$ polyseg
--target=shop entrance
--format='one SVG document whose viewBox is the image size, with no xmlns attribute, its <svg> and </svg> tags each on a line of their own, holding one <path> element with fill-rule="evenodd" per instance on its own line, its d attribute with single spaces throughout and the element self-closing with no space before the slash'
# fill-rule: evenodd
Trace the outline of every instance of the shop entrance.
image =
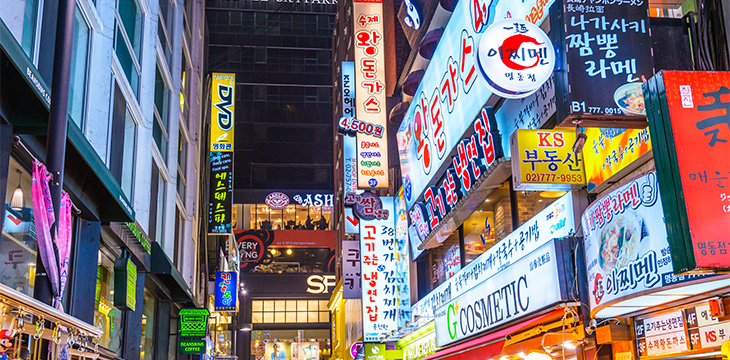
<svg viewBox="0 0 730 360">
<path fill-rule="evenodd" d="M 325 360 L 329 359 L 331 354 L 330 345 L 330 333 L 329 329 L 313 329 L 309 330 L 256 330 L 252 331 L 251 340 L 251 360 Z"/>
</svg>

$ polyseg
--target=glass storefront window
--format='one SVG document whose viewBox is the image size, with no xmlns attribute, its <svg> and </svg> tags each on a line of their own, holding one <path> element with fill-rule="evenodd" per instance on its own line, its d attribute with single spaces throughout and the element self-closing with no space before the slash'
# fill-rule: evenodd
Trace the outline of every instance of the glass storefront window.
<svg viewBox="0 0 730 360">
<path fill-rule="evenodd" d="M 0 2 L 0 17 L 20 45 L 27 56 L 32 59 L 33 55 L 36 33 L 36 26 L 39 4 L 39 0 L 17 0 L 13 1 L 8 1 Z"/>
<path fill-rule="evenodd" d="M 150 292 L 145 290 L 143 301 L 142 328 L 141 327 L 142 336 L 140 348 L 140 359 L 145 360 L 150 360 L 153 358 L 154 344 L 155 322 L 156 300 L 154 296 Z"/>
<path fill-rule="evenodd" d="M 329 258 L 331 250 L 328 248 L 276 247 L 272 246 L 267 250 L 271 253 L 274 261 L 269 264 L 261 264 L 257 266 L 255 272 L 262 273 L 322 273 L 327 271 Z"/>
<path fill-rule="evenodd" d="M 261 330 L 253 331 L 251 337 L 251 360 L 317 360 L 330 358 L 330 333 L 329 329 L 310 329 L 306 330 Z"/>
<path fill-rule="evenodd" d="M 252 323 L 294 323 L 301 322 L 306 323 L 329 322 L 329 310 L 327 306 L 328 300 L 288 300 L 284 301 L 278 300 L 254 300 L 252 303 Z"/>
<path fill-rule="evenodd" d="M 31 175 L 16 161 L 11 156 L 8 174 L 4 211 L 2 235 L 0 241 L 0 283 L 29 296 L 33 296 L 37 254 L 38 249 L 32 210 Z"/>
<path fill-rule="evenodd" d="M 519 223 L 515 228 L 520 226 L 528 221 L 539 212 L 566 193 L 565 191 L 516 191 L 517 202 L 519 211 Z"/>
<path fill-rule="evenodd" d="M 113 303 L 114 281 L 114 264 L 113 257 L 108 254 L 104 251 L 100 250 L 98 263 L 95 301 L 94 326 L 102 329 L 103 333 L 98 344 L 113 352 L 119 357 L 121 357 L 121 347 L 123 328 L 122 311 L 114 307 Z"/>
<path fill-rule="evenodd" d="M 304 206 L 296 204 L 291 204 L 283 209 L 271 209 L 267 204 L 243 204 L 243 225 L 248 227 L 244 229 L 271 230 L 331 230 L 332 206 Z"/>
</svg>

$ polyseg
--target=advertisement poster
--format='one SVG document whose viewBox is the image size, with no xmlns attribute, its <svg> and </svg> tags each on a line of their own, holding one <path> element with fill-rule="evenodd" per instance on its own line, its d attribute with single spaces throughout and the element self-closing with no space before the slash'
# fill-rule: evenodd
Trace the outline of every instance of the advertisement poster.
<svg viewBox="0 0 730 360">
<path fill-rule="evenodd" d="M 442 170 L 453 161 L 448 155 L 458 144 L 477 118 L 488 99 L 492 95 L 480 70 L 476 53 L 483 38 L 484 31 L 493 23 L 508 18 L 519 18 L 539 26 L 547 16 L 553 0 L 499 1 L 495 0 L 458 1 L 443 32 L 442 38 L 431 59 L 409 108 L 398 130 L 399 154 L 403 183 L 406 188 L 406 202 L 409 210 L 436 177 L 443 175 Z"/>
<path fill-rule="evenodd" d="M 604 187 L 597 188 L 625 168 L 652 150 L 648 128 L 640 129 L 594 128 L 586 128 L 585 133 L 588 139 L 582 151 L 587 182 L 588 191 L 599 191 Z"/>
<path fill-rule="evenodd" d="M 434 317 L 435 310 L 479 284 L 525 256 L 534 250 L 553 239 L 565 237 L 575 231 L 572 194 L 568 193 L 555 201 L 536 215 L 464 267 L 451 278 L 442 283 L 413 306 L 413 314 L 426 317 Z"/>
<path fill-rule="evenodd" d="M 291 345 L 291 360 L 319 360 L 319 342 L 292 342 Z"/>
<path fill-rule="evenodd" d="M 292 343 L 276 342 L 269 342 L 265 344 L 264 355 L 265 353 L 265 360 L 292 360 Z"/>
<path fill-rule="evenodd" d="M 399 328 L 405 327 L 407 323 L 412 320 L 411 311 L 410 273 L 409 244 L 408 222 L 403 187 L 401 186 L 395 197 L 395 230 L 396 252 L 395 250 L 397 284 L 396 288 L 398 305 L 397 326 Z"/>
<path fill-rule="evenodd" d="M 622 298 L 647 290 L 658 288 L 662 286 L 690 280 L 690 276 L 678 277 L 674 275 L 671 259 L 671 254 L 664 222 L 664 218 L 656 173 L 653 172 L 634 180 L 599 199 L 588 207 L 582 218 L 590 304 L 592 314 Z"/>
<path fill-rule="evenodd" d="M 670 219 L 668 229 L 672 245 L 683 250 L 673 254 L 679 271 L 713 268 L 730 268 L 730 171 L 730 80 L 730 72 L 709 72 L 663 71 L 646 84 L 653 110 L 650 123 L 658 176 L 666 181 L 661 181 L 662 189 L 669 189 L 662 200 L 667 202 L 664 209 Z"/>
<path fill-rule="evenodd" d="M 397 277 L 396 271 L 397 263 L 394 256 L 397 246 L 395 239 L 395 227 L 394 197 L 381 197 L 382 209 L 387 210 L 389 215 L 385 218 L 374 218 L 370 220 L 360 220 L 360 249 L 361 257 L 363 338 L 363 342 L 378 342 L 392 331 L 397 329 Z"/>
<path fill-rule="evenodd" d="M 601 119 L 607 120 L 621 118 L 626 121 L 645 125 L 645 106 L 642 91 L 642 77 L 648 79 L 655 73 L 649 32 L 648 1 L 615 1 L 590 4 L 563 3 L 565 64 L 567 65 L 567 78 L 558 76 L 557 93 L 568 93 L 568 99 L 558 109 L 558 124 L 562 122 L 564 126 L 572 126 L 572 119 L 583 118 L 582 126 L 615 126 L 608 121 L 602 125 Z"/>
<path fill-rule="evenodd" d="M 575 129 L 555 130 L 547 130 L 517 129 L 510 138 L 512 156 L 511 161 L 513 177 L 516 190 L 563 190 L 567 191 L 581 188 L 585 183 L 584 163 L 582 154 L 575 154 L 572 149 L 576 139 L 576 133 Z"/>
<path fill-rule="evenodd" d="M 355 0 L 353 6 L 353 13 L 355 40 L 355 94 L 357 121 L 359 125 L 356 137 L 357 145 L 357 181 L 358 187 L 364 189 L 388 188 L 388 159 L 387 122 L 385 70 L 384 25 L 382 0 Z M 373 134 L 373 129 L 380 127 L 381 131 Z"/>
<path fill-rule="evenodd" d="M 563 264 L 556 251 L 556 241 L 550 241 L 500 271 L 498 275 L 494 275 L 440 307 L 435 313 L 436 343 L 441 347 L 466 338 L 472 335 L 484 332 L 512 321 L 517 321 L 521 318 L 567 298 L 567 292 L 565 288 L 564 276 L 562 272 Z"/>
</svg>

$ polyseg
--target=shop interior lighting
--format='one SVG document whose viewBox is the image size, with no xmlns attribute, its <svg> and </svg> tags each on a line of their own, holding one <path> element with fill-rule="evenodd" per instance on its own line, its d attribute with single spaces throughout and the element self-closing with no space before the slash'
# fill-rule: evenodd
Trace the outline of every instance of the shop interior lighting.
<svg viewBox="0 0 730 360">
<path fill-rule="evenodd" d="M 539 193 L 540 197 L 547 198 L 557 198 L 561 197 L 567 193 L 566 191 L 562 191 L 546 190 L 547 191 L 542 191 Z"/>
<path fill-rule="evenodd" d="M 21 187 L 21 177 L 22 173 L 21 170 L 17 169 L 18 177 L 18 185 L 13 194 L 11 201 L 11 208 L 16 211 L 22 211 L 25 206 L 24 201 L 24 195 L 23 191 Z"/>
<path fill-rule="evenodd" d="M 527 360 L 552 360 L 552 357 L 546 352 L 542 350 L 530 350 L 527 354 L 524 359 Z"/>
<path fill-rule="evenodd" d="M 564 348 L 569 350 L 573 350 L 577 347 L 577 343 L 575 341 L 571 340 L 564 342 L 563 345 Z"/>
<path fill-rule="evenodd" d="M 239 330 L 244 331 L 251 331 L 252 329 L 252 324 L 250 323 L 243 323 L 241 329 Z"/>
</svg>

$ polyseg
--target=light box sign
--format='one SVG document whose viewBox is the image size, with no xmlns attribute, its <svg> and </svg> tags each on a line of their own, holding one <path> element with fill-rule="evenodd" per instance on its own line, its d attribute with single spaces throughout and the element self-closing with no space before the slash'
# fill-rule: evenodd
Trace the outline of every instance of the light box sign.
<svg viewBox="0 0 730 360">
<path fill-rule="evenodd" d="M 204 308 L 184 308 L 179 310 L 179 324 L 178 335 L 181 337 L 199 337 L 201 338 L 206 336 L 208 324 L 208 318 L 210 314 L 208 310 Z"/>
<path fill-rule="evenodd" d="M 535 130 L 519 129 L 512 134 L 511 139 L 512 156 L 511 160 L 513 177 L 516 190 L 571 190 L 581 188 L 585 183 L 583 155 L 574 153 L 572 148 L 577 136 L 574 129 L 557 130 Z"/>
<path fill-rule="evenodd" d="M 120 258 L 115 261 L 114 270 L 114 306 L 121 310 L 134 311 L 136 307 L 137 272 L 136 266 L 131 259 Z"/>
<path fill-rule="evenodd" d="M 552 14 L 550 18 L 555 20 L 551 25 L 553 40 L 560 39 L 564 51 L 564 71 L 556 79 L 557 93 L 569 95 L 558 103 L 558 123 L 564 126 L 573 126 L 573 120 L 582 119 L 581 126 L 614 127 L 647 127 L 641 86 L 643 77 L 648 78 L 654 74 L 654 67 L 649 29 L 648 1 L 615 1 L 595 3 L 590 5 L 565 2 L 555 9 L 561 14 Z"/>
<path fill-rule="evenodd" d="M 393 330 L 397 330 L 398 311 L 397 300 L 397 263 L 394 255 L 396 251 L 394 211 L 394 199 L 390 197 L 382 197 L 382 209 L 388 211 L 389 216 L 382 218 L 374 218 L 370 220 L 361 219 L 360 226 L 360 241 L 362 288 L 362 302 L 363 342 L 378 342 Z"/>
<path fill-rule="evenodd" d="M 234 148 L 234 134 L 235 82 L 235 74 L 229 73 L 212 73 L 211 95 L 212 97 L 211 102 L 210 145 L 211 143 L 210 151 L 219 151 L 232 152 Z"/>
<path fill-rule="evenodd" d="M 586 128 L 585 133 L 588 140 L 582 151 L 586 175 L 587 187 L 589 191 L 600 191 L 602 185 L 625 169 L 630 169 L 632 164 L 641 165 L 634 163 L 652 150 L 648 128 L 642 129 L 591 128 Z"/>
<path fill-rule="evenodd" d="M 570 235 L 575 229 L 573 210 L 573 200 L 571 192 L 557 199 L 536 215 L 464 267 L 451 278 L 447 280 L 432 291 L 414 305 L 412 310 L 413 314 L 428 318 L 433 316 L 437 309 L 481 283 L 549 241 L 556 238 L 562 238 Z"/>
<path fill-rule="evenodd" d="M 568 259 L 563 253 L 568 248 L 567 244 L 560 244 L 555 240 L 544 244 L 501 270 L 498 275 L 492 276 L 440 307 L 435 313 L 436 341 L 437 345 L 442 347 L 505 324 L 516 321 L 568 298 L 567 286 L 569 278 L 565 270 Z"/>
<path fill-rule="evenodd" d="M 357 141 L 355 137 L 351 136 L 342 136 L 343 143 L 344 187 L 344 192 L 357 192 Z M 343 112 L 343 117 L 355 118 L 355 66 L 353 62 L 342 62 L 342 90 Z"/>
<path fill-rule="evenodd" d="M 399 155 L 407 205 L 409 210 L 431 183 L 434 177 L 443 174 L 440 170 L 452 162 L 448 155 L 477 118 L 491 93 L 481 72 L 476 54 L 488 25 L 506 18 L 523 19 L 539 26 L 548 14 L 548 9 L 554 0 L 531 0 L 521 1 L 476 0 L 458 2 L 447 25 L 410 106 L 398 131 Z"/>
<path fill-rule="evenodd" d="M 682 309 L 660 314 L 654 314 L 650 316 L 636 319 L 634 327 L 635 331 L 638 356 L 640 357 L 663 355 L 684 352 L 689 350 L 689 343 Z"/>
<path fill-rule="evenodd" d="M 237 295 L 238 297 L 237 288 L 238 288 L 237 273 L 232 271 L 216 271 L 214 299 L 214 311 L 223 312 L 233 312 L 237 311 Z"/>
<path fill-rule="evenodd" d="M 489 169 L 502 155 L 502 151 L 499 133 L 496 128 L 496 121 L 491 107 L 484 107 L 479 116 L 473 123 L 474 134 L 461 140 L 456 148 L 456 156 L 452 157 L 451 165 L 445 172 L 442 178 L 433 186 L 426 188 L 423 201 L 416 202 L 409 211 L 410 222 L 414 226 L 420 242 L 425 241 L 428 236 L 451 211 L 464 196 L 477 186 L 476 183 L 489 175 Z M 405 198 L 408 197 L 408 184 L 404 183 Z"/>
<path fill-rule="evenodd" d="M 342 241 L 342 279 L 343 299 L 360 299 L 362 291 L 361 265 L 360 246 L 359 241 Z"/>
<path fill-rule="evenodd" d="M 696 278 L 691 276 L 675 277 L 671 261 L 671 253 L 664 224 L 664 215 L 662 211 L 662 202 L 655 172 L 653 172 L 634 180 L 597 200 L 587 208 L 582 217 L 582 227 L 584 234 L 584 246 L 591 313 L 601 318 L 599 311 L 618 301 L 650 290 Z"/>
<path fill-rule="evenodd" d="M 730 157 L 730 72 L 698 72 L 662 71 L 644 85 L 647 102 L 653 149 L 665 213 L 667 217 L 666 226 L 672 248 L 672 258 L 676 272 L 707 269 L 730 270 L 730 256 L 727 249 L 730 245 Z"/>
<path fill-rule="evenodd" d="M 384 25 L 382 0 L 354 0 L 353 13 L 355 40 L 355 90 L 357 122 L 382 127 L 382 133 L 379 137 L 374 134 L 367 134 L 367 130 L 356 134 L 357 143 L 358 179 L 358 187 L 368 189 L 388 187 L 388 158 L 386 92 L 385 87 Z M 367 152 L 372 156 L 363 156 Z"/>
<path fill-rule="evenodd" d="M 398 307 L 397 326 L 399 329 L 405 327 L 407 323 L 411 321 L 411 309 L 410 274 L 409 245 L 408 223 L 404 191 L 403 187 L 401 186 L 395 197 L 395 233 L 396 249 L 394 253 L 396 260 L 396 265 L 397 287 L 396 285 Z"/>
</svg>

